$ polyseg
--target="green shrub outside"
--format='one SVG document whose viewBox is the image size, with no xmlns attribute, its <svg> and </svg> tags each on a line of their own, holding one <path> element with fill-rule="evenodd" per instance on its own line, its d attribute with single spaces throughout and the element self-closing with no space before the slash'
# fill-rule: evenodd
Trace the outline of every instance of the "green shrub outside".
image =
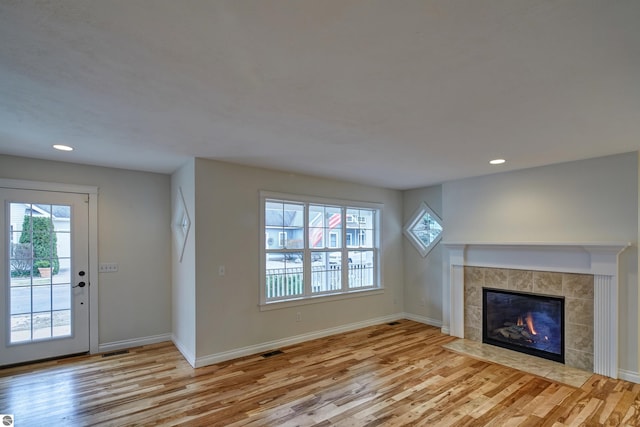
<svg viewBox="0 0 640 427">
<path fill-rule="evenodd" d="M 39 275 L 38 266 L 45 262 L 52 268 L 52 274 L 57 274 L 59 271 L 59 261 L 57 251 L 57 237 L 55 232 L 53 223 L 50 218 L 25 215 L 22 227 L 22 231 L 19 242 L 21 244 L 31 243 L 33 250 L 33 257 L 35 261 L 33 264 L 33 275 Z"/>
<path fill-rule="evenodd" d="M 47 260 L 38 260 L 33 265 L 35 269 L 44 268 L 49 268 L 51 267 L 51 263 Z"/>
<path fill-rule="evenodd" d="M 11 249 L 12 252 L 11 257 L 11 277 L 27 277 L 31 275 L 33 253 L 31 243 L 13 243 Z"/>
</svg>

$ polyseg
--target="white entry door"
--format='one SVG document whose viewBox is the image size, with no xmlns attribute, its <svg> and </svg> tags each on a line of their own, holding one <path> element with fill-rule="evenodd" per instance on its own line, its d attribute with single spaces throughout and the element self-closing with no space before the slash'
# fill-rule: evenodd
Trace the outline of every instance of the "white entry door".
<svg viewBox="0 0 640 427">
<path fill-rule="evenodd" d="M 85 352 L 89 352 L 89 296 L 90 290 L 88 266 L 88 195 L 82 194 L 0 188 L 0 223 L 3 227 L 0 231 L 0 277 L 3 297 L 0 306 L 0 366 Z"/>
</svg>

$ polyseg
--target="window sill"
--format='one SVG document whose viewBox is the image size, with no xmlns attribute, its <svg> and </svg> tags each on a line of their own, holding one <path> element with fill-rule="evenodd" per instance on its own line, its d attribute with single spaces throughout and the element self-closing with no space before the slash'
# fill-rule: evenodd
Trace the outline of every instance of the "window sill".
<svg viewBox="0 0 640 427">
<path fill-rule="evenodd" d="M 358 290 L 346 293 L 320 295 L 288 300 L 278 301 L 263 303 L 259 304 L 260 311 L 267 311 L 292 307 L 313 304 L 321 303 L 352 298 L 384 294 L 384 288 L 375 288 L 377 289 Z"/>
</svg>

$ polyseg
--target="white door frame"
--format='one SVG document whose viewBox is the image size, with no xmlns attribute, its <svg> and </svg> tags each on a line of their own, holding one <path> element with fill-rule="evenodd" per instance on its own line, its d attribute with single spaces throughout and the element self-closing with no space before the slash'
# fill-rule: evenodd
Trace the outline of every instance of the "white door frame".
<svg viewBox="0 0 640 427">
<path fill-rule="evenodd" d="M 99 329 L 98 322 L 99 318 L 98 291 L 99 287 L 98 260 L 98 187 L 69 184 L 56 183 L 22 180 L 6 179 L 0 178 L 0 187 L 12 189 L 60 192 L 65 193 L 71 193 L 88 194 L 89 200 L 88 210 L 89 220 L 89 255 L 89 273 L 88 282 L 90 283 L 89 302 L 89 333 L 90 337 L 89 348 L 90 353 L 95 353 L 99 352 Z"/>
</svg>

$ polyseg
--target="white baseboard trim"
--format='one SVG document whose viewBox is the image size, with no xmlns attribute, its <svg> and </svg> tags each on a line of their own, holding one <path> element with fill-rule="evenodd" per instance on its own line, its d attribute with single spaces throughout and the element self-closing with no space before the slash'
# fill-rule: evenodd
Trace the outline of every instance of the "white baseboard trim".
<svg viewBox="0 0 640 427">
<path fill-rule="evenodd" d="M 441 329 L 441 332 L 446 335 L 451 335 L 450 332 L 450 328 L 448 326 L 444 326 L 444 324 Z"/>
<path fill-rule="evenodd" d="M 631 382 L 640 384 L 640 373 L 638 372 L 629 371 L 621 369 L 618 370 L 618 375 L 619 379 L 620 379 Z"/>
<path fill-rule="evenodd" d="M 414 321 L 432 326 L 442 328 L 442 321 L 437 319 L 434 319 L 405 312 L 404 314 L 403 314 L 406 319 Z"/>
<path fill-rule="evenodd" d="M 175 335 L 171 335 L 171 340 L 182 355 L 187 361 L 191 366 L 195 368 L 196 361 L 195 354 L 194 354 L 190 351 L 177 339 Z"/>
<path fill-rule="evenodd" d="M 98 349 L 98 353 L 107 352 L 135 347 L 163 342 L 172 340 L 171 334 L 161 334 L 159 335 L 151 336 L 107 343 L 99 344 Z"/>
<path fill-rule="evenodd" d="M 197 368 L 241 357 L 252 355 L 303 342 L 328 336 L 351 331 L 367 327 L 403 319 L 405 313 L 399 313 L 391 315 L 372 319 L 313 332 L 250 346 L 218 353 L 196 358 L 193 366 Z"/>
</svg>

